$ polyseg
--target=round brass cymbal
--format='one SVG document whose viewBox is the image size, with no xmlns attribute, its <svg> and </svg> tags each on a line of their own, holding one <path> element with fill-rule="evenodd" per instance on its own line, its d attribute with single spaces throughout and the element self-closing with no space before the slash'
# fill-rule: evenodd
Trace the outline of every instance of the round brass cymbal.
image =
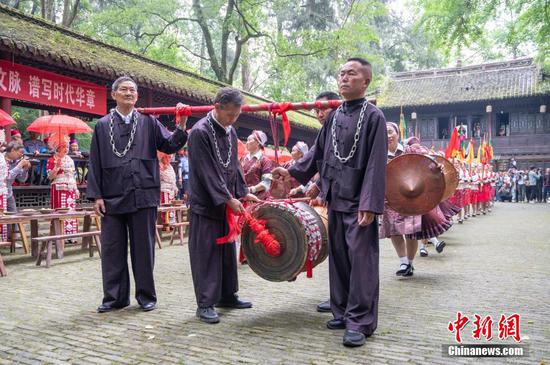
<svg viewBox="0 0 550 365">
<path fill-rule="evenodd" d="M 440 156 L 434 156 L 437 163 L 442 165 L 441 171 L 442 170 L 445 180 L 445 191 L 443 195 L 442 201 L 446 200 L 452 196 L 458 186 L 459 180 L 459 175 L 456 169 L 452 163 L 444 157 Z"/>
<path fill-rule="evenodd" d="M 419 215 L 427 213 L 434 208 L 440 203 L 445 191 L 445 179 L 438 165 L 432 158 L 419 154 L 405 154 L 395 158 L 388 163 L 386 173 L 386 190 L 385 195 L 388 205 L 397 212 L 404 215 Z"/>
</svg>

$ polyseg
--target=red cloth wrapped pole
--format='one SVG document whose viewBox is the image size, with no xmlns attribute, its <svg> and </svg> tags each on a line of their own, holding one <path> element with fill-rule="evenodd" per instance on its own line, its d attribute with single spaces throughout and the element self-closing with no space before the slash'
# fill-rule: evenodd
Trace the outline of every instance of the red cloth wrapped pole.
<svg viewBox="0 0 550 365">
<path fill-rule="evenodd" d="M 265 111 L 280 114 L 287 111 L 296 110 L 329 109 L 337 108 L 342 102 L 342 100 L 328 100 L 326 101 L 305 102 L 295 103 L 290 103 L 286 102 L 282 103 L 246 104 L 242 106 L 242 112 L 258 112 Z M 180 110 L 181 115 L 200 115 L 205 114 L 214 109 L 214 105 L 206 105 L 204 106 L 190 106 L 182 108 Z M 168 114 L 176 114 L 176 107 L 154 107 L 152 108 L 137 108 L 138 112 L 145 114 L 153 114 L 157 115 Z"/>
<path fill-rule="evenodd" d="M 242 106 L 242 112 L 255 112 L 266 111 L 272 114 L 273 118 L 279 115 L 281 116 L 284 136 L 284 145 L 287 145 L 291 130 L 290 123 L 286 112 L 294 110 L 328 109 L 337 108 L 342 102 L 342 100 L 329 100 L 325 101 L 306 102 L 294 103 L 287 102 L 277 103 L 270 103 L 247 105 Z M 212 104 L 208 106 L 189 106 L 178 109 L 174 107 L 141 108 L 137 108 L 138 112 L 145 114 L 153 114 L 157 115 L 166 114 L 175 114 L 176 123 L 179 123 L 181 116 L 199 115 L 204 114 L 215 108 Z"/>
</svg>

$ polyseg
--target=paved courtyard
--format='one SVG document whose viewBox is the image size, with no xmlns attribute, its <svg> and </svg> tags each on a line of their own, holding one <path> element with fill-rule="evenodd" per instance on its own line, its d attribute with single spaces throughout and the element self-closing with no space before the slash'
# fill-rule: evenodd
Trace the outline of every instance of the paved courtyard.
<svg viewBox="0 0 550 365">
<path fill-rule="evenodd" d="M 491 315 L 494 321 L 492 344 L 509 343 L 498 339 L 498 320 L 502 314 L 519 313 L 522 342 L 530 352 L 527 357 L 503 360 L 510 363 L 548 364 L 550 356 L 550 205 L 498 204 L 491 215 L 478 217 L 454 227 L 442 237 L 448 243 L 445 251 L 438 255 L 430 245 L 430 257 L 415 259 L 415 277 L 398 280 L 394 274 L 398 261 L 389 241 L 381 240 L 379 328 L 362 348 L 348 349 L 341 345 L 342 331 L 328 331 L 324 323 L 332 316 L 315 312 L 315 305 L 328 297 L 328 266 L 326 262 L 315 270 L 312 280 L 302 276 L 292 283 L 272 283 L 259 278 L 246 266 L 240 266 L 240 296 L 253 301 L 254 307 L 249 310 L 220 310 L 221 323 L 214 325 L 201 324 L 195 317 L 195 306 L 187 246 L 168 246 L 156 251 L 156 279 L 159 302 L 158 310 L 142 313 L 133 299 L 131 306 L 118 312 L 97 315 L 95 309 L 102 299 L 100 260 L 79 252 L 54 261 L 50 269 L 35 266 L 33 262 L 6 255 L 8 276 L 0 279 L 0 363 L 150 364 L 169 363 L 196 364 L 256 363 L 261 364 L 395 364 L 504 363 L 502 359 L 451 358 L 442 356 L 442 345 L 454 343 L 454 335 L 446 328 L 459 311 L 473 319 L 474 314 Z M 473 339 L 471 321 L 462 332 L 463 343 L 488 343 Z"/>
</svg>

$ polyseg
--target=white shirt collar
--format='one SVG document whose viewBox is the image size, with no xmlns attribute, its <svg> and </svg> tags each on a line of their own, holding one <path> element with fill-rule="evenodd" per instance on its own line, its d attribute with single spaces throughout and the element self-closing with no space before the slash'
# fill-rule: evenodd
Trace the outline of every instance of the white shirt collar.
<svg viewBox="0 0 550 365">
<path fill-rule="evenodd" d="M 402 144 L 400 143 L 398 143 L 396 150 L 393 152 L 392 153 L 389 149 L 388 152 L 388 156 L 391 157 L 395 157 L 396 153 L 399 151 L 404 151 L 404 148 Z"/>
<path fill-rule="evenodd" d="M 124 115 L 117 109 L 119 108 L 115 108 L 116 111 L 121 118 L 124 122 L 125 124 L 129 124 L 131 121 L 132 116 L 135 109 L 133 108 L 128 115 Z"/>
<path fill-rule="evenodd" d="M 255 159 L 260 160 L 262 158 L 263 154 L 261 149 L 252 155 L 249 152 L 247 155 L 247 159 L 250 160 L 253 158 L 257 158 Z"/>
<path fill-rule="evenodd" d="M 210 113 L 211 116 L 214 121 L 221 127 L 226 131 L 226 134 L 229 134 L 231 130 L 232 126 L 228 126 L 226 127 L 224 126 L 215 118 L 213 113 Z"/>
</svg>

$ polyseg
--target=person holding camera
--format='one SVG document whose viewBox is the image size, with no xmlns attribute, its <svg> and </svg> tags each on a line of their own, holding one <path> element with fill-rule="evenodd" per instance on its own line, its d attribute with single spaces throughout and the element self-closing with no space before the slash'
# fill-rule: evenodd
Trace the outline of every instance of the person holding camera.
<svg viewBox="0 0 550 365">
<path fill-rule="evenodd" d="M 8 166 L 9 171 L 6 182 L 7 186 L 7 212 L 17 212 L 16 202 L 13 193 L 13 185 L 15 181 L 20 182 L 25 182 L 28 177 L 28 172 L 31 166 L 30 161 L 23 155 L 24 151 L 24 147 L 20 142 L 12 141 L 7 144 L 5 152 L 5 156 Z"/>
</svg>

